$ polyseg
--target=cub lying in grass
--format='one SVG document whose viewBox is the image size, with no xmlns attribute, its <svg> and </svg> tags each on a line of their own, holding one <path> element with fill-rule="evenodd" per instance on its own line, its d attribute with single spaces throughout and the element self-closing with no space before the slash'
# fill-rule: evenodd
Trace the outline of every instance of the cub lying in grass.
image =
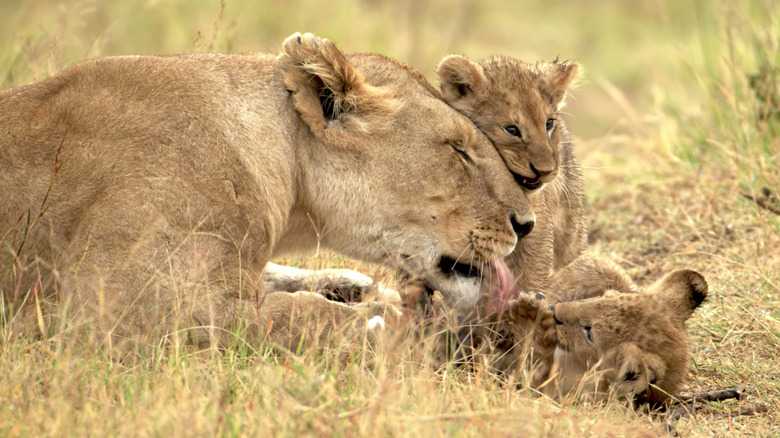
<svg viewBox="0 0 780 438">
<path fill-rule="evenodd" d="M 519 293 L 509 269 L 504 264 L 494 263 L 495 273 L 485 283 L 484 294 L 516 297 L 490 313 L 483 319 L 466 327 L 460 336 L 456 360 L 481 361 L 498 372 L 512 374 L 531 368 L 534 372 L 530 383 L 552 397 L 573 396 L 582 399 L 597 399 L 610 396 L 621 398 L 631 396 L 639 401 L 662 402 L 676 393 L 687 374 L 689 365 L 688 336 L 684 324 L 707 296 L 709 286 L 702 275 L 692 270 L 676 270 L 642 291 L 614 263 L 589 255 L 583 255 L 557 273 L 541 293 Z M 401 306 L 397 305 L 393 321 L 387 323 L 389 331 L 409 329 L 398 325 Z M 413 318 L 424 319 L 429 316 L 417 312 Z M 333 275 L 345 272 L 333 271 Z M 362 304 L 351 304 L 359 308 Z"/>
<path fill-rule="evenodd" d="M 707 297 L 708 284 L 702 274 L 689 270 L 677 270 L 641 291 L 614 263 L 589 255 L 584 255 L 558 272 L 544 292 L 535 294 L 519 293 L 504 309 L 489 316 L 482 329 L 472 333 L 472 346 L 494 358 L 491 364 L 501 371 L 510 372 L 517 369 L 527 355 L 526 347 L 531 347 L 535 370 L 532 383 L 550 395 L 575 395 L 580 398 L 625 397 L 632 395 L 641 401 L 662 402 L 676 393 L 687 374 L 689 365 L 688 336 L 684 324 Z M 498 281 L 513 284 L 509 271 L 498 271 Z"/>
</svg>

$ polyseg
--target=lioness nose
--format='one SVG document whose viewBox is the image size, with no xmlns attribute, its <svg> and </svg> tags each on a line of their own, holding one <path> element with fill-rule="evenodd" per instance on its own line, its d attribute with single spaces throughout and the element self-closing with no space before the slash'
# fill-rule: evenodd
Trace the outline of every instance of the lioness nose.
<svg viewBox="0 0 780 438">
<path fill-rule="evenodd" d="M 512 227 L 519 240 L 520 239 L 528 235 L 533 229 L 535 224 L 534 220 L 525 220 L 519 223 L 516 216 L 512 215 L 510 219 Z"/>
</svg>

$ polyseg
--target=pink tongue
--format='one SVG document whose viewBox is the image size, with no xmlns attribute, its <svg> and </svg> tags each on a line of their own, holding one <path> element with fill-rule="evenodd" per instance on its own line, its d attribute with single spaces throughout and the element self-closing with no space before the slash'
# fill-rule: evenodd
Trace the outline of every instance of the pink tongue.
<svg viewBox="0 0 780 438">
<path fill-rule="evenodd" d="M 491 292 L 491 299 L 489 303 L 489 310 L 493 312 L 502 312 L 508 310 L 508 305 L 511 300 L 515 298 L 517 294 L 516 279 L 507 266 L 502 260 L 492 260 L 489 264 L 495 274 L 497 284 L 492 284 L 493 288 Z"/>
</svg>

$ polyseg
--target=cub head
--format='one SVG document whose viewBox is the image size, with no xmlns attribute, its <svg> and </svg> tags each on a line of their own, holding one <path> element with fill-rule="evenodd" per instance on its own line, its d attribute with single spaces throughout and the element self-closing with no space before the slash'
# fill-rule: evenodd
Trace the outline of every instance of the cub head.
<svg viewBox="0 0 780 438">
<path fill-rule="evenodd" d="M 533 227 L 534 217 L 525 194 L 513 181 L 513 177 L 491 143 L 470 120 L 448 106 L 420 74 L 409 67 L 384 56 L 372 54 L 346 55 L 333 43 L 310 35 L 295 34 L 287 39 L 279 59 L 281 74 L 295 110 L 305 127 L 297 150 L 299 195 L 299 207 L 317 230 L 319 242 L 350 256 L 372 262 L 399 266 L 442 292 L 449 303 L 461 307 L 471 307 L 476 302 L 483 268 L 489 261 L 502 258 L 512 251 L 518 239 Z"/>
<path fill-rule="evenodd" d="M 490 139 L 497 148 L 519 184 L 528 190 L 534 190 L 555 179 L 559 171 L 561 160 L 561 143 L 566 135 L 565 128 L 559 116 L 567 91 L 577 76 L 579 65 L 575 62 L 560 62 L 528 64 L 512 58 L 498 57 L 475 63 L 462 56 L 450 55 L 442 60 L 437 69 L 442 95 L 449 104 L 472 120 Z"/>
<path fill-rule="evenodd" d="M 661 402 L 674 395 L 687 373 L 689 360 L 688 339 L 685 324 L 697 307 L 705 300 L 708 290 L 707 282 L 701 274 L 690 270 L 679 270 L 667 275 L 644 292 L 635 293 L 605 292 L 602 297 L 556 304 L 553 309 L 558 345 L 556 356 L 564 380 L 572 380 L 570 386 L 581 385 L 584 392 L 611 393 L 619 397 L 634 394 L 639 401 Z M 570 376 L 565 373 L 574 373 L 581 377 Z M 570 387 L 563 392 L 569 392 L 575 388 Z"/>
</svg>

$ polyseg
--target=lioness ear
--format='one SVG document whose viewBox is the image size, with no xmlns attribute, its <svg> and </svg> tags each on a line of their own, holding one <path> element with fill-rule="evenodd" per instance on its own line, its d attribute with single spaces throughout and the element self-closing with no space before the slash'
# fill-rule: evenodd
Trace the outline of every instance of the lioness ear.
<svg viewBox="0 0 780 438">
<path fill-rule="evenodd" d="M 447 103 L 455 109 L 468 116 L 473 112 L 477 98 L 482 92 L 485 86 L 485 78 L 481 67 L 463 56 L 457 55 L 449 55 L 442 60 L 437 68 L 437 72 L 442 96 Z"/>
<path fill-rule="evenodd" d="M 566 94 L 575 79 L 577 78 L 579 70 L 579 64 L 574 61 L 559 62 L 556 61 L 542 66 L 542 75 L 545 84 L 544 90 L 548 95 L 551 104 L 559 110 L 564 106 Z"/>
<path fill-rule="evenodd" d="M 706 279 L 698 272 L 691 270 L 678 270 L 669 274 L 652 286 L 650 292 L 654 292 L 660 294 L 674 306 L 678 310 L 677 314 L 682 315 L 683 321 L 688 319 L 692 315 L 693 311 L 703 303 L 708 294 L 708 285 Z"/>
<path fill-rule="evenodd" d="M 342 51 L 332 41 L 318 38 L 311 34 L 302 35 L 297 33 L 285 39 L 282 53 L 279 57 L 285 85 L 292 96 L 294 106 L 314 134 L 327 140 L 341 142 L 348 140 L 350 136 L 376 134 L 386 129 L 392 121 L 392 117 L 399 105 L 398 101 L 392 98 L 386 90 L 366 84 L 362 76 L 354 67 Z"/>
</svg>

